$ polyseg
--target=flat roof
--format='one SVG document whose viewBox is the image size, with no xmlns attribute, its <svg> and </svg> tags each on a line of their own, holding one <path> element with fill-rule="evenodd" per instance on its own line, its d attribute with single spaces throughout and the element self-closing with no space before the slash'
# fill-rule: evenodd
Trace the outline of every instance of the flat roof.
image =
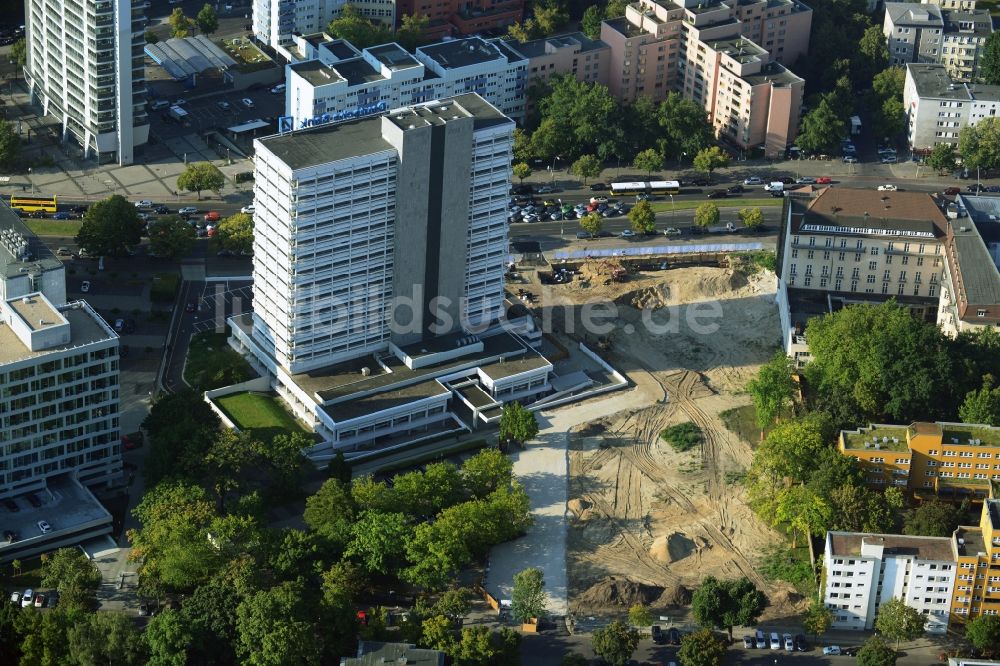
<svg viewBox="0 0 1000 666">
<path fill-rule="evenodd" d="M 991 305 L 1000 304 L 1000 274 L 991 254 L 976 229 L 976 225 L 956 226 L 953 221 L 949 221 L 953 232 L 951 239 L 957 258 L 957 269 L 961 277 L 961 287 L 964 291 L 966 302 L 972 305 Z"/>
<path fill-rule="evenodd" d="M 484 366 L 480 368 L 481 372 L 495 381 L 501 379 L 539 368 L 551 366 L 550 362 L 540 355 L 528 355 L 521 358 L 510 360 L 505 359 L 501 362 L 497 362 Z"/>
<path fill-rule="evenodd" d="M 959 526 L 954 534 L 955 540 L 952 546 L 956 549 L 958 556 L 974 556 L 980 553 L 985 553 L 989 552 L 981 527 L 975 526 Z"/>
<path fill-rule="evenodd" d="M 919 559 L 940 561 L 953 559 L 951 538 L 945 537 L 935 537 L 837 532 L 829 532 L 832 554 L 838 556 L 860 557 L 862 544 L 883 546 L 886 554 L 917 556 Z"/>
<path fill-rule="evenodd" d="M 914 82 L 918 97 L 966 101 L 1000 101 L 1000 86 L 980 84 L 971 84 L 954 81 L 948 74 L 945 66 L 937 63 L 908 63 L 907 68 L 908 74 Z"/>
<path fill-rule="evenodd" d="M 355 86 L 367 83 L 387 80 L 384 76 L 362 57 L 358 57 L 339 61 L 330 65 L 344 80 L 345 78 L 350 86 Z"/>
<path fill-rule="evenodd" d="M 908 450 L 906 435 L 907 426 L 873 424 L 872 426 L 851 431 L 846 430 L 842 431 L 845 446 L 846 450 L 874 450 L 877 442 L 879 449 L 894 452 L 904 452 Z M 867 441 L 868 446 L 864 446 Z"/>
<path fill-rule="evenodd" d="M 53 255 L 51 251 L 24 223 L 21 219 L 9 206 L 9 200 L 4 199 L 0 204 L 0 274 L 8 278 L 16 277 L 31 269 L 46 271 L 63 269 L 63 263 Z M 16 254 L 10 249 L 23 242 L 27 245 L 28 253 L 26 260 Z"/>
<path fill-rule="evenodd" d="M 111 516 L 93 494 L 78 482 L 64 476 L 47 479 L 48 490 L 33 491 L 42 504 L 41 508 L 32 507 L 26 498 L 27 493 L 10 497 L 18 504 L 20 511 L 13 513 L 4 510 L 3 527 L 16 533 L 19 538 L 9 545 L 5 539 L 0 539 L 0 558 L 3 558 L 4 550 L 8 548 L 12 550 L 21 549 L 29 540 L 42 541 L 58 536 L 58 533 L 78 529 L 86 525 L 102 521 L 108 521 L 110 530 Z M 36 523 L 41 520 L 46 520 L 52 527 L 54 532 L 43 536 Z"/>
<path fill-rule="evenodd" d="M 351 58 L 359 56 L 360 52 L 352 45 L 347 41 L 340 39 L 336 39 L 331 41 L 325 42 L 317 48 L 328 51 L 335 59 L 339 60 Z"/>
<path fill-rule="evenodd" d="M 411 666 L 442 666 L 445 662 L 445 653 L 429 649 L 420 649 L 413 645 L 402 643 L 385 643 L 369 641 L 360 641 L 358 648 L 358 657 L 346 658 L 342 661 L 345 666 L 382 666 L 401 663 Z"/>
<path fill-rule="evenodd" d="M 987 425 L 947 423 L 940 422 L 936 424 L 941 428 L 943 441 L 943 445 L 954 445 L 969 446 L 971 440 L 979 443 L 970 445 L 995 447 L 1000 447 L 1000 427 L 991 427 Z"/>
<path fill-rule="evenodd" d="M 785 86 L 804 81 L 803 79 L 795 74 L 779 63 L 775 62 L 769 62 L 761 68 L 760 72 L 742 77 L 744 81 L 751 85 L 758 85 L 766 83 L 776 86 Z"/>
<path fill-rule="evenodd" d="M 874 189 L 837 188 L 824 188 L 820 194 L 810 201 L 803 215 L 793 215 L 793 232 L 835 233 L 919 237 L 931 239 L 942 237 L 948 221 L 929 193 L 915 192 L 881 192 Z"/>
<path fill-rule="evenodd" d="M 495 44 L 474 36 L 469 38 L 451 40 L 420 47 L 417 50 L 444 68 L 460 68 L 506 59 L 506 54 L 502 53 Z"/>
<path fill-rule="evenodd" d="M 257 139 L 260 144 L 294 170 L 300 169 L 386 150 L 393 150 L 392 145 L 383 139 L 381 131 L 381 117 L 375 116 L 360 119 L 328 123 L 314 127 Z"/>
<path fill-rule="evenodd" d="M 361 397 L 321 407 L 334 421 L 340 423 L 397 407 L 422 399 L 447 394 L 451 392 L 435 379 Z"/>
<path fill-rule="evenodd" d="M 480 408 L 489 405 L 493 405 L 498 402 L 491 396 L 484 391 L 477 385 L 471 385 L 458 389 L 458 392 L 471 404 L 475 407 Z"/>
<path fill-rule="evenodd" d="M 31 330 L 38 331 L 50 327 L 67 323 L 64 318 L 46 299 L 39 297 L 37 293 L 25 296 L 7 300 L 7 305 L 13 309 Z"/>
<path fill-rule="evenodd" d="M 366 51 L 375 58 L 383 65 L 393 70 L 401 70 L 420 66 L 420 63 L 408 52 L 396 43 L 390 43 L 367 48 Z"/>
<path fill-rule="evenodd" d="M 45 355 L 83 345 L 101 341 L 114 339 L 117 337 L 107 324 L 87 305 L 80 302 L 75 302 L 59 308 L 59 312 L 65 317 L 70 326 L 71 339 L 68 343 L 47 348 L 43 350 L 33 351 L 25 346 L 9 326 L 0 323 L 0 364 L 4 364 Z"/>
<path fill-rule="evenodd" d="M 895 26 L 939 27 L 943 26 L 942 12 L 939 6 L 932 4 L 920 4 L 897 2 L 885 2 L 885 11 Z"/>
<path fill-rule="evenodd" d="M 290 69 L 309 83 L 314 86 L 336 83 L 345 80 L 336 70 L 317 59 L 291 64 Z"/>
<path fill-rule="evenodd" d="M 580 53 L 584 52 L 610 49 L 608 45 L 602 41 L 591 39 L 581 32 L 573 32 L 555 36 L 522 42 L 510 39 L 505 40 L 501 43 L 506 46 L 524 58 L 534 58 L 549 54 L 549 47 L 557 50 L 561 49 L 577 47 Z"/>
<path fill-rule="evenodd" d="M 941 12 L 945 27 L 945 32 L 949 34 L 972 35 L 979 37 L 988 37 L 992 32 L 992 20 L 989 10 L 983 9 L 976 9 L 971 11 L 963 10 L 945 10 Z M 972 29 L 964 29 L 964 25 L 971 25 Z"/>
</svg>

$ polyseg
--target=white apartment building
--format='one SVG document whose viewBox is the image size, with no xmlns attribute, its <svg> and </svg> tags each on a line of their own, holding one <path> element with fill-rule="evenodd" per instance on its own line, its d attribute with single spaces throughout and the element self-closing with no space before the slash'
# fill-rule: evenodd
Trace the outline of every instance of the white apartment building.
<svg viewBox="0 0 1000 666">
<path fill-rule="evenodd" d="M 944 64 L 907 64 L 904 88 L 904 105 L 907 117 L 907 135 L 911 149 L 927 150 L 940 143 L 948 143 L 957 147 L 959 134 L 962 128 L 975 125 L 983 119 L 996 117 L 1000 108 L 1000 86 L 962 83 L 950 77 Z"/>
<path fill-rule="evenodd" d="M 132 164 L 134 160 L 134 148 L 148 141 L 149 123 L 145 108 L 146 94 L 143 53 L 145 20 L 141 4 L 126 0 L 26 0 L 27 61 L 24 74 L 34 102 L 40 104 L 43 114 L 57 116 L 61 121 L 63 138 L 76 140 L 88 157 L 95 157 L 102 163 Z"/>
<path fill-rule="evenodd" d="M 964 0 L 948 0 L 941 2 L 927 2 L 920 4 L 887 1 L 882 33 L 886 36 L 891 65 L 903 65 L 910 63 L 939 63 L 945 66 L 949 75 L 961 81 L 974 81 L 978 79 L 979 60 L 987 37 L 991 34 L 993 29 L 989 11 L 975 9 L 975 3 Z"/>
<path fill-rule="evenodd" d="M 380 45 L 359 51 L 343 40 L 318 40 L 314 43 L 304 41 L 295 50 L 316 55 L 315 59 L 287 65 L 286 115 L 295 128 L 374 113 L 397 107 L 468 93 L 477 93 L 509 117 L 522 118 L 524 113 L 527 60 L 499 41 L 471 37 L 419 47 L 413 55 L 395 43 Z"/>
<path fill-rule="evenodd" d="M 947 233 L 945 239 L 946 252 L 945 256 L 946 266 L 939 305 L 937 323 L 944 333 L 953 337 L 961 332 L 1000 327 L 1000 201 L 996 197 L 960 195 L 957 199 L 953 218 L 949 215 Z"/>
<path fill-rule="evenodd" d="M 232 318 L 232 345 L 248 357 L 295 414 L 323 437 L 322 453 L 386 446 L 397 437 L 472 427 L 469 422 L 498 418 L 500 400 L 529 397 L 548 390 L 551 365 L 518 337 L 495 328 L 502 315 L 513 122 L 476 94 L 468 94 L 389 111 L 386 115 L 327 125 L 256 140 L 254 316 Z M 454 413 L 457 402 L 464 405 L 461 418 Z"/>
<path fill-rule="evenodd" d="M 893 598 L 898 598 L 927 617 L 926 631 L 930 634 L 944 634 L 947 629 L 957 570 L 956 560 L 951 537 L 915 537 L 902 535 L 828 532 L 825 545 L 823 602 L 834 614 L 832 628 L 844 630 L 870 630 L 874 628 L 880 605 Z"/>
<path fill-rule="evenodd" d="M 253 5 L 252 29 L 255 36 L 261 41 L 269 46 L 276 48 L 290 43 L 296 35 L 315 33 L 325 30 L 331 21 L 339 16 L 344 5 L 349 4 L 366 18 L 389 27 L 394 27 L 396 19 L 396 9 L 394 0 L 296 0 L 254 0 Z"/>
</svg>

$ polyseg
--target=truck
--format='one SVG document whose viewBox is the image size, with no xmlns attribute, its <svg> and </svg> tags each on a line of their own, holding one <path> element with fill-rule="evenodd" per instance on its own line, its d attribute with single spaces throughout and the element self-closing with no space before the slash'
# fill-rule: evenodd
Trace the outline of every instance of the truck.
<svg viewBox="0 0 1000 666">
<path fill-rule="evenodd" d="M 784 183 L 781 181 L 772 181 L 764 186 L 763 190 L 770 192 L 783 192 L 784 188 Z"/>
<path fill-rule="evenodd" d="M 733 222 L 729 222 L 722 226 L 710 227 L 708 230 L 709 233 L 737 233 L 737 227 Z"/>
<path fill-rule="evenodd" d="M 170 117 L 179 122 L 184 122 L 189 114 L 188 112 L 179 106 L 175 105 L 172 105 L 169 110 L 168 113 Z"/>
</svg>

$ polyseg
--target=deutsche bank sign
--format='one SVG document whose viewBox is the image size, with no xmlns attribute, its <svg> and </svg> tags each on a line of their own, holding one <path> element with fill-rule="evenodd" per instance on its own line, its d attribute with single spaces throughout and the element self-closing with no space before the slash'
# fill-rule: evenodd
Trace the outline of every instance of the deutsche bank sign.
<svg viewBox="0 0 1000 666">
<path fill-rule="evenodd" d="M 360 106 L 353 109 L 324 114 L 310 118 L 303 119 L 299 121 L 298 129 L 312 127 L 332 122 L 359 118 L 387 111 L 389 106 L 383 101 L 375 104 Z M 294 130 L 295 119 L 291 115 L 278 118 L 279 132 L 285 132 Z"/>
</svg>

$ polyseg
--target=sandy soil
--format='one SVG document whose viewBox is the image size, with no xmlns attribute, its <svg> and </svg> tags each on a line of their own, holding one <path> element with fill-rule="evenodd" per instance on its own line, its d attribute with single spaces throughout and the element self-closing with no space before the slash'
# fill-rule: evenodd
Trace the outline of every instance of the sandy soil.
<svg viewBox="0 0 1000 666">
<path fill-rule="evenodd" d="M 742 488 L 731 480 L 752 462 L 752 447 L 725 428 L 718 416 L 721 411 L 750 402 L 742 387 L 779 344 L 778 316 L 774 300 L 776 281 L 771 272 L 750 276 L 726 268 L 696 267 L 633 274 L 623 283 L 611 281 L 615 265 L 583 265 L 571 284 L 528 287 L 539 297 L 557 335 L 596 343 L 598 336 L 584 327 L 585 303 L 615 303 L 608 361 L 640 385 L 658 385 L 666 398 L 652 407 L 618 413 L 573 430 L 569 441 L 569 508 L 572 515 L 568 539 L 568 578 L 570 611 L 581 614 L 618 610 L 638 600 L 660 607 L 671 605 L 708 574 L 723 578 L 747 576 L 768 594 L 772 605 L 764 619 L 788 616 L 805 608 L 788 585 L 766 582 L 753 566 L 763 548 L 781 538 L 747 507 Z M 702 429 L 703 445 L 685 453 L 677 453 L 657 436 L 665 426 L 691 420 Z M 691 324 L 691 313 L 716 312 Z M 708 324 L 711 330 L 700 330 L 699 323 Z"/>
</svg>

